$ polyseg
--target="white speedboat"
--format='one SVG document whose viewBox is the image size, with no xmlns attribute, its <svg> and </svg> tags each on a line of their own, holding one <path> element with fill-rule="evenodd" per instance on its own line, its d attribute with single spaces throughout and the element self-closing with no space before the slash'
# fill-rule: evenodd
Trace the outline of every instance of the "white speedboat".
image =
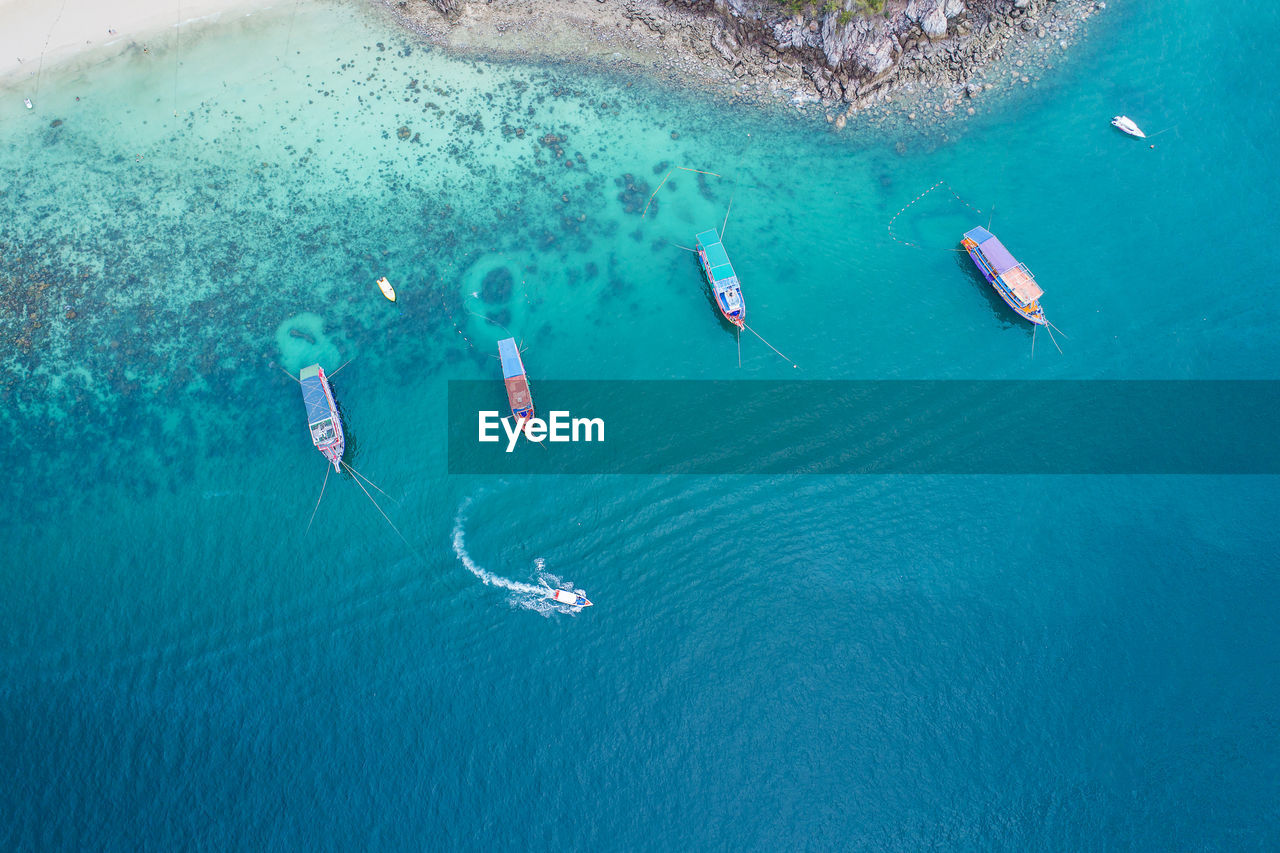
<svg viewBox="0 0 1280 853">
<path fill-rule="evenodd" d="M 1145 134 L 1134 121 L 1126 116 L 1121 115 L 1114 117 L 1111 121 L 1111 125 L 1116 128 L 1129 135 L 1140 138 L 1146 138 Z"/>
<path fill-rule="evenodd" d="M 585 607 L 592 606 L 592 602 L 582 596 L 570 591 L 559 589 L 548 589 L 547 597 L 554 601 L 572 606 Z"/>
<path fill-rule="evenodd" d="M 395 302 L 396 300 L 396 294 L 394 289 L 385 276 L 378 279 L 377 284 L 383 295 L 390 301 Z"/>
<path fill-rule="evenodd" d="M 24 98 L 24 104 L 27 109 L 32 109 L 33 107 L 31 100 L 28 98 Z"/>
</svg>

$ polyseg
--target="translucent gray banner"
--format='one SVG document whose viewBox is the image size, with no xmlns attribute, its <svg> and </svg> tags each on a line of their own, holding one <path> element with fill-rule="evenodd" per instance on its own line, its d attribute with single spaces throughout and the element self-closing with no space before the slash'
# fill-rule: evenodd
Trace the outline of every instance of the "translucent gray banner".
<svg viewBox="0 0 1280 853">
<path fill-rule="evenodd" d="M 448 396 L 448 471 L 455 474 L 1280 474 L 1280 449 L 1273 432 L 1280 417 L 1280 382 L 1256 381 L 545 381 L 531 384 L 536 414 L 545 420 L 557 411 L 558 434 L 535 444 L 522 435 L 512 442 L 510 432 L 490 417 L 492 442 L 479 441 L 481 411 L 510 416 L 502 381 L 450 381 Z M 573 419 L 580 419 L 574 441 Z"/>
</svg>

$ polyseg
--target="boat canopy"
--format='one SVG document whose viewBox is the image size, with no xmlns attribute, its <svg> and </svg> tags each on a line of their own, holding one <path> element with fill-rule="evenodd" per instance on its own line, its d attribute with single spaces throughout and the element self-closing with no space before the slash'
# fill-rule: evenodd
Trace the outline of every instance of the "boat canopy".
<svg viewBox="0 0 1280 853">
<path fill-rule="evenodd" d="M 1028 270 L 1020 264 L 1013 269 L 1001 274 L 1000 278 L 1021 301 L 1025 306 L 1034 302 L 1043 294 L 1043 290 L 1035 282 Z"/>
<path fill-rule="evenodd" d="M 697 241 L 705 253 L 713 284 L 717 284 L 736 280 L 736 273 L 732 267 L 727 254 L 716 231 L 708 230 L 697 235 Z"/>
<path fill-rule="evenodd" d="M 990 266 L 995 273 L 1000 274 L 1017 267 L 1018 263 L 998 239 L 984 228 L 978 227 L 966 232 L 965 237 L 976 243 Z"/>
<path fill-rule="evenodd" d="M 984 228 L 977 227 L 965 233 L 965 237 L 977 244 L 979 250 L 990 267 L 1024 304 L 1030 304 L 1043 295 L 1043 290 L 1035 283 L 1034 278 L 1026 267 L 1018 262 L 996 237 Z"/>
<path fill-rule="evenodd" d="M 305 368 L 301 371 L 299 381 L 301 386 L 305 406 L 307 410 L 308 424 L 313 425 L 332 417 L 332 411 L 320 377 L 320 366 L 316 364 Z"/>
<path fill-rule="evenodd" d="M 499 340 L 498 345 L 503 371 L 504 379 L 522 376 L 526 373 L 514 338 Z"/>
</svg>

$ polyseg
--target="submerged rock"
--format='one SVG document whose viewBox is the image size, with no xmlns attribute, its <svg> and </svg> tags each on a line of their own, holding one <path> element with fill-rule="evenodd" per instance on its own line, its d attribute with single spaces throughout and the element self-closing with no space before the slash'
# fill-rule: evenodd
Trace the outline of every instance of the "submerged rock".
<svg viewBox="0 0 1280 853">
<path fill-rule="evenodd" d="M 487 303 L 494 304 L 506 302 L 509 298 L 513 290 L 514 280 L 512 273 L 504 266 L 495 268 L 485 275 L 482 284 L 481 299 Z"/>
<path fill-rule="evenodd" d="M 614 182 L 623 188 L 617 197 L 622 203 L 626 213 L 643 214 L 647 204 L 651 213 L 656 213 L 658 206 L 658 201 L 655 197 L 650 203 L 650 188 L 647 182 L 627 172 Z"/>
</svg>

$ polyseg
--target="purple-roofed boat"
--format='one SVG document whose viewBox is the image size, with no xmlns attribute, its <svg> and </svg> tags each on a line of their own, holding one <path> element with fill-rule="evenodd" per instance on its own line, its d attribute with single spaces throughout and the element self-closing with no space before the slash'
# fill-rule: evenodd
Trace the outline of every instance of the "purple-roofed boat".
<svg viewBox="0 0 1280 853">
<path fill-rule="evenodd" d="M 335 470 L 340 472 L 340 466 L 345 449 L 345 438 L 340 416 L 327 378 L 320 365 L 314 364 L 302 370 L 299 378 L 313 444 L 333 466 Z"/>
<path fill-rule="evenodd" d="M 1026 266 L 1016 260 L 997 238 L 984 228 L 977 226 L 964 234 L 962 245 L 985 278 L 1008 305 L 1023 318 L 1036 325 L 1046 325 L 1046 318 L 1038 300 L 1043 292 Z"/>
</svg>

